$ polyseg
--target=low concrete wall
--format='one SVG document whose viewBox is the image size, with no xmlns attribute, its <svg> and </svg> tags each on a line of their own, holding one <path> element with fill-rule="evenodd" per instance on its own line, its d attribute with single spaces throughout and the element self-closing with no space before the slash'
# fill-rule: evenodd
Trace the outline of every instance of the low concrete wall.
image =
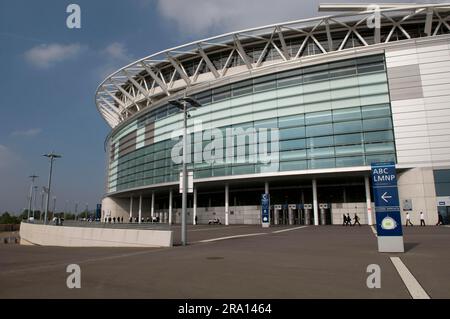
<svg viewBox="0 0 450 319">
<path fill-rule="evenodd" d="M 43 225 L 22 223 L 20 229 L 20 235 L 23 243 L 47 246 L 82 247 L 171 247 L 173 244 L 173 238 L 172 231 L 168 230 L 130 229 L 110 229 L 102 228 L 74 227 Z"/>
</svg>

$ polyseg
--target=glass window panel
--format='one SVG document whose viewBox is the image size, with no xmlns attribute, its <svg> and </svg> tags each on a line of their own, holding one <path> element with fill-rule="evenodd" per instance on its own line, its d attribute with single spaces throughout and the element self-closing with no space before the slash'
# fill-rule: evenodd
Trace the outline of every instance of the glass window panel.
<svg viewBox="0 0 450 319">
<path fill-rule="evenodd" d="M 323 168 L 330 168 L 335 167 L 335 159 L 333 158 L 329 158 L 331 159 L 314 159 L 308 160 L 308 168 L 314 169 Z"/>
<path fill-rule="evenodd" d="M 293 139 L 295 140 L 280 141 L 279 144 L 280 151 L 291 150 L 300 149 L 304 149 L 306 146 L 305 139 Z"/>
<path fill-rule="evenodd" d="M 169 105 L 168 108 L 168 112 L 167 110 L 168 115 L 170 115 L 178 112 L 181 111 L 181 110 L 177 108 L 177 107 L 173 105 Z"/>
<path fill-rule="evenodd" d="M 334 123 L 334 133 L 336 134 L 340 134 L 358 132 L 362 130 L 362 124 L 360 120 L 358 121 L 354 121 L 342 122 Z"/>
<path fill-rule="evenodd" d="M 213 101 L 215 102 L 223 100 L 230 98 L 231 95 L 231 91 L 230 86 L 225 86 L 213 90 Z"/>
<path fill-rule="evenodd" d="M 277 84 L 276 83 L 276 77 L 275 75 L 272 75 L 268 76 L 255 79 L 254 82 L 254 91 L 257 92 L 273 89 L 275 89 Z"/>
<path fill-rule="evenodd" d="M 445 183 L 450 182 L 450 170 L 448 169 L 444 169 L 440 170 L 435 170 L 433 171 L 435 183 Z"/>
<path fill-rule="evenodd" d="M 373 119 L 363 120 L 363 123 L 364 131 L 373 130 L 381 130 L 392 129 L 392 122 L 390 118 L 380 118 L 376 119 Z"/>
<path fill-rule="evenodd" d="M 280 161 L 289 161 L 293 160 L 306 159 L 306 150 L 296 150 L 292 151 L 286 151 L 280 152 Z"/>
<path fill-rule="evenodd" d="M 209 104 L 211 103 L 212 99 L 212 97 L 211 90 L 207 90 L 207 91 L 199 93 L 200 94 L 195 95 L 196 100 L 202 105 Z"/>
<path fill-rule="evenodd" d="M 280 140 L 297 139 L 303 137 L 305 137 L 305 128 L 303 127 L 296 127 L 292 128 L 280 129 L 279 133 L 280 139 Z"/>
<path fill-rule="evenodd" d="M 284 117 L 280 117 L 278 120 L 278 127 L 281 128 L 296 126 L 304 125 L 304 116 L 302 113 L 301 115 L 297 115 Z"/>
<path fill-rule="evenodd" d="M 306 125 L 320 124 L 323 123 L 331 122 L 332 120 L 332 118 L 331 111 L 322 111 L 324 112 L 319 112 L 309 113 L 305 114 L 305 121 Z"/>
<path fill-rule="evenodd" d="M 317 81 L 326 80 L 328 79 L 329 75 L 328 71 L 324 71 L 324 72 L 311 73 L 303 75 L 303 82 L 305 83 Z"/>
<path fill-rule="evenodd" d="M 356 64 L 356 60 L 354 59 L 350 59 L 346 60 L 329 63 L 329 69 L 336 69 L 336 68 L 340 69 L 348 67 L 354 67 Z"/>
<path fill-rule="evenodd" d="M 204 178 L 211 177 L 212 173 L 211 175 L 211 169 L 206 169 L 204 170 L 195 170 L 194 172 L 195 178 Z"/>
<path fill-rule="evenodd" d="M 328 157 L 330 157 L 334 156 L 334 147 L 325 147 L 323 148 L 312 148 L 307 150 L 308 152 L 308 158 Z"/>
<path fill-rule="evenodd" d="M 156 115 L 156 119 L 160 119 L 167 116 L 167 105 L 166 105 L 162 106 L 162 107 L 158 109 L 158 113 Z"/>
<path fill-rule="evenodd" d="M 384 63 L 378 63 L 376 64 L 362 65 L 358 65 L 358 73 L 361 74 L 365 73 L 383 71 L 384 69 Z"/>
<path fill-rule="evenodd" d="M 313 73 L 323 71 L 327 71 L 329 67 L 329 65 L 327 64 L 321 64 L 317 65 L 304 68 L 303 71 L 304 74 L 309 73 Z"/>
<path fill-rule="evenodd" d="M 277 76 L 277 86 L 280 87 L 284 87 L 294 85 L 298 85 L 302 83 L 302 78 L 301 73 L 302 75 L 301 69 L 296 69 L 298 70 L 294 70 L 280 73 Z"/>
<path fill-rule="evenodd" d="M 311 137 L 311 136 L 315 136 L 332 135 L 333 133 L 333 125 L 331 124 L 326 124 L 322 125 L 318 125 L 308 126 L 306 128 L 306 136 Z"/>
<path fill-rule="evenodd" d="M 281 162 L 280 165 L 280 171 L 300 170 L 308 169 L 307 168 L 307 161 L 303 160 L 304 161 L 300 160 L 301 161 L 297 161 Z"/>
<path fill-rule="evenodd" d="M 391 153 L 393 154 L 382 154 L 366 156 L 366 164 L 369 165 L 375 162 L 395 162 L 395 154 Z"/>
<path fill-rule="evenodd" d="M 236 83 L 232 85 L 232 94 L 234 97 L 252 93 L 253 91 L 253 87 L 252 80 L 246 80 L 248 81 L 244 81 Z"/>
<path fill-rule="evenodd" d="M 312 137 L 307 139 L 307 144 L 309 148 L 318 147 L 329 146 L 334 145 L 334 141 L 333 136 L 325 136 L 321 137 Z"/>
<path fill-rule="evenodd" d="M 392 141 L 393 139 L 393 132 L 391 131 L 379 131 L 375 132 L 370 132 L 364 133 L 364 141 L 367 142 L 379 142 Z"/>
<path fill-rule="evenodd" d="M 361 119 L 361 109 L 358 107 L 354 108 L 350 108 L 333 110 L 333 121 L 345 121 L 352 120 Z"/>
<path fill-rule="evenodd" d="M 358 156 L 360 157 L 342 157 L 336 158 L 336 167 L 343 167 L 356 166 L 360 166 L 364 165 L 364 157 L 362 156 Z"/>
<path fill-rule="evenodd" d="M 350 67 L 341 69 L 330 70 L 329 73 L 330 78 L 335 78 L 347 76 L 356 75 L 356 67 L 352 66 L 354 67 Z"/>
<path fill-rule="evenodd" d="M 336 156 L 341 156 L 358 155 L 363 154 L 363 146 L 358 144 L 359 145 L 340 146 L 336 146 L 335 148 Z"/>
<path fill-rule="evenodd" d="M 384 61 L 384 55 L 369 55 L 371 56 L 360 57 L 356 59 L 357 64 L 359 65 L 375 63 Z"/>
<path fill-rule="evenodd" d="M 262 120 L 258 121 L 255 121 L 254 126 L 256 128 L 277 128 L 277 122 L 278 124 L 277 118 L 272 118 L 270 119 Z"/>
<path fill-rule="evenodd" d="M 391 152 L 395 150 L 394 143 L 390 142 L 386 142 L 388 143 L 377 143 L 365 144 L 365 149 L 366 153 L 384 153 Z"/>
<path fill-rule="evenodd" d="M 246 174 L 251 174 L 255 172 L 255 165 L 240 165 L 238 166 L 233 166 L 232 169 L 232 173 L 233 175 Z"/>
<path fill-rule="evenodd" d="M 376 105 L 366 106 L 362 107 L 362 112 L 363 118 L 367 118 L 382 117 L 390 116 L 390 105 L 388 104 L 378 104 L 380 105 Z"/>
</svg>

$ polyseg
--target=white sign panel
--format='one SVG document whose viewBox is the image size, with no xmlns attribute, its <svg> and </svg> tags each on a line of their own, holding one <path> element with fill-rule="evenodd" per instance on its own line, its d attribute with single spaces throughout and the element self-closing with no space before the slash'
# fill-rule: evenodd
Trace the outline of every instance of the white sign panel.
<svg viewBox="0 0 450 319">
<path fill-rule="evenodd" d="M 187 191 L 188 193 L 192 193 L 193 191 L 193 173 L 192 171 L 188 171 L 188 180 Z M 180 176 L 179 185 L 179 193 L 182 193 L 183 191 L 183 174 L 181 171 L 179 175 Z"/>
</svg>

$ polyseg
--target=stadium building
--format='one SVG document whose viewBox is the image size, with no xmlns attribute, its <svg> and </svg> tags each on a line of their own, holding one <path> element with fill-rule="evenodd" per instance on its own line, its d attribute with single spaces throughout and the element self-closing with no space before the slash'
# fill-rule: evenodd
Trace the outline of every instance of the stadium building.
<svg viewBox="0 0 450 319">
<path fill-rule="evenodd" d="M 342 213 L 358 214 L 362 223 L 372 224 L 375 219 L 370 184 L 370 165 L 374 162 L 396 162 L 402 217 L 409 210 L 414 224 L 419 224 L 419 213 L 424 212 L 427 224 L 436 224 L 439 210 L 447 220 L 450 213 L 450 4 L 418 5 L 381 5 L 377 8 L 334 4 L 321 6 L 322 10 L 345 11 L 340 14 L 270 25 L 226 34 L 190 43 L 156 53 L 127 65 L 105 79 L 98 87 L 95 99 L 98 110 L 112 129 L 106 140 L 107 160 L 106 194 L 102 202 L 102 217 L 144 218 L 157 217 L 164 223 L 179 223 L 181 219 L 181 195 L 179 191 L 180 164 L 179 157 L 183 112 L 169 102 L 188 95 L 202 105 L 188 111 L 188 169 L 193 172 L 193 189 L 188 198 L 188 223 L 206 223 L 215 217 L 228 224 L 261 224 L 261 193 L 270 193 L 272 224 L 342 224 Z"/>
</svg>

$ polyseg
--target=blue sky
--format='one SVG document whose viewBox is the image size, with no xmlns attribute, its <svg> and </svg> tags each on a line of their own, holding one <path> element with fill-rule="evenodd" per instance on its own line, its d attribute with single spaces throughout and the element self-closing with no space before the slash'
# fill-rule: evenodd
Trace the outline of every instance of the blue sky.
<svg viewBox="0 0 450 319">
<path fill-rule="evenodd" d="M 55 163 L 52 196 L 56 196 L 57 210 L 62 210 L 66 205 L 73 210 L 75 201 L 79 203 L 79 212 L 88 202 L 90 209 L 101 201 L 105 186 L 105 156 L 103 144 L 109 128 L 97 111 L 94 102 L 94 93 L 99 83 L 110 73 L 134 60 L 164 49 L 209 36 L 243 28 L 309 17 L 318 15 L 317 8 L 319 1 L 261 0 L 88 0 L 17 0 L 11 1 L 1 0 L 0 6 L 0 212 L 7 211 L 20 212 L 27 204 L 30 174 L 40 175 L 36 184 L 40 187 L 47 184 L 48 162 L 42 155 L 53 150 L 64 156 Z M 81 6 L 81 29 L 67 29 L 66 24 L 66 8 L 71 2 Z"/>
</svg>

